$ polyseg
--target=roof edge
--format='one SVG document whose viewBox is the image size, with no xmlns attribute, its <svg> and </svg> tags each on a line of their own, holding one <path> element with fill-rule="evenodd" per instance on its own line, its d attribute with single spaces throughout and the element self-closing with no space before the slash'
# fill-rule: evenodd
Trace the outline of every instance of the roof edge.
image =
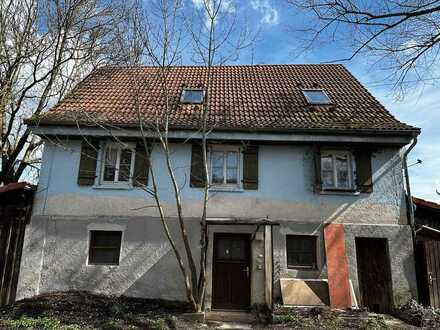
<svg viewBox="0 0 440 330">
<path fill-rule="evenodd" d="M 342 129 L 338 128 L 278 128 L 223 128 L 215 128 L 215 132 L 241 132 L 264 133 L 305 133 L 336 134 L 354 134 L 352 133 L 371 135 L 398 135 L 412 137 L 410 138 L 416 137 L 421 134 L 421 128 L 395 129 L 373 129 L 351 128 Z M 99 125 L 92 125 L 86 122 L 74 122 L 66 121 L 62 122 L 58 121 L 41 120 L 29 118 L 24 120 L 24 123 L 28 125 L 30 129 L 49 127 L 75 127 L 79 129 L 92 128 L 103 127 Z M 125 129 L 123 128 L 133 129 L 138 127 L 138 125 L 126 124 L 121 124 L 103 123 L 103 126 L 107 125 L 111 128 L 116 128 Z M 170 131 L 193 131 L 197 128 L 174 127 L 170 127 Z"/>
</svg>

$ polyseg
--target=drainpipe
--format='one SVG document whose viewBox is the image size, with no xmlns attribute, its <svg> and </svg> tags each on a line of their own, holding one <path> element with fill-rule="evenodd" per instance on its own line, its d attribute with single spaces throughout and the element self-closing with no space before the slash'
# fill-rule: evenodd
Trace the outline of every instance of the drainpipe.
<svg viewBox="0 0 440 330">
<path fill-rule="evenodd" d="M 414 207 L 412 198 L 408 172 L 407 157 L 410 151 L 414 148 L 417 143 L 417 137 L 414 137 L 412 143 L 406 151 L 404 152 L 402 161 L 404 170 L 406 188 L 408 201 L 407 204 L 409 208 L 407 215 L 409 224 L 411 228 L 413 248 L 413 257 L 415 268 L 417 288 L 417 296 L 419 303 L 421 300 L 421 291 L 419 277 L 420 279 L 420 271 L 418 266 L 417 268 L 417 263 L 416 253 L 417 249 L 416 238 L 416 234 L 414 214 Z"/>
<path fill-rule="evenodd" d="M 407 160 L 407 157 L 410 152 L 415 146 L 417 143 L 417 137 L 414 137 L 412 143 L 406 151 L 404 152 L 403 157 L 403 166 L 404 170 L 405 180 L 407 195 L 409 211 L 407 215 L 409 224 L 411 227 L 413 234 L 413 239 L 415 239 L 415 229 L 414 210 L 409 179 Z"/>
</svg>

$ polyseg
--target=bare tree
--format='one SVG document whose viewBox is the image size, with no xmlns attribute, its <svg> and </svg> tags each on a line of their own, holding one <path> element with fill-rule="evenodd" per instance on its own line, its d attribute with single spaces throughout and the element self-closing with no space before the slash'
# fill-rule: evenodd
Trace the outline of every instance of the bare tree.
<svg viewBox="0 0 440 330">
<path fill-rule="evenodd" d="M 333 42 L 338 39 L 350 46 L 352 50 L 349 56 L 335 61 L 347 61 L 361 55 L 372 56 L 375 61 L 375 66 L 379 65 L 390 73 L 388 77 L 395 86 L 405 90 L 409 84 L 415 84 L 424 81 L 438 79 L 437 65 L 440 48 L 440 0 L 392 0 L 374 1 L 352 0 L 287 0 L 292 4 L 307 14 L 314 16 L 315 20 L 307 20 L 307 26 L 301 31 L 306 33 L 305 43 L 304 47 L 307 49 L 320 42 Z"/>
<path fill-rule="evenodd" d="M 107 59 L 106 53 L 110 39 L 111 26 L 115 24 L 112 3 L 100 0 L 0 0 L 0 136 L 1 142 L 0 185 L 18 181 L 29 170 L 38 170 L 41 141 L 33 135 L 23 123 L 23 119 L 39 115 L 62 98 L 74 85 L 94 68 Z"/>
<path fill-rule="evenodd" d="M 209 125 L 209 101 L 213 66 L 236 59 L 240 51 L 253 43 L 255 35 L 237 24 L 237 11 L 221 0 L 205 0 L 201 2 L 194 16 L 188 17 L 184 4 L 179 0 L 159 0 L 150 2 L 147 7 L 144 2 L 134 1 L 126 6 L 127 21 L 119 39 L 127 53 L 123 57 L 132 73 L 131 91 L 137 113 L 139 129 L 141 133 L 147 160 L 150 164 L 149 170 L 150 186 L 143 186 L 144 191 L 152 198 L 162 223 L 165 234 L 171 246 L 184 279 L 186 296 L 194 311 L 203 311 L 206 285 L 206 255 L 208 242 L 207 229 L 207 208 L 209 200 L 209 175 L 207 138 L 214 127 Z M 181 183 L 176 173 L 172 152 L 173 141 L 169 139 L 169 133 L 172 129 L 170 121 L 176 106 L 175 100 L 170 92 L 171 88 L 170 76 L 174 66 L 180 63 L 188 46 L 192 46 L 192 57 L 195 62 L 206 67 L 203 79 L 204 100 L 201 107 L 201 118 L 197 133 L 201 138 L 204 174 L 203 199 L 200 218 L 200 239 L 198 249 L 194 249 L 195 244 L 189 240 L 186 218 L 183 209 L 182 191 L 187 182 Z M 173 237 L 170 229 L 169 216 L 163 206 L 164 202 L 160 195 L 154 164 L 150 160 L 152 143 L 164 153 L 167 176 L 170 178 L 180 234 L 181 238 Z M 160 96 L 162 107 L 156 109 L 154 123 L 143 119 L 141 102 L 152 89 L 160 85 Z M 147 63 L 154 67 L 148 69 L 148 75 L 140 64 Z M 182 242 L 184 249 L 180 252 L 177 241 Z M 196 258 L 200 256 L 199 266 L 196 265 Z"/>
</svg>

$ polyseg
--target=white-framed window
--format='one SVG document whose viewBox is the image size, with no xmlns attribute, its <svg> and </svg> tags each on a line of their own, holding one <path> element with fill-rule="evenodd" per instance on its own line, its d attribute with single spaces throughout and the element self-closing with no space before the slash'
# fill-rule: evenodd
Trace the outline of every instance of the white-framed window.
<svg viewBox="0 0 440 330">
<path fill-rule="evenodd" d="M 192 103 L 196 104 L 203 103 L 205 92 L 203 89 L 185 88 L 182 92 L 180 102 L 183 103 Z"/>
<path fill-rule="evenodd" d="M 321 151 L 321 181 L 323 190 L 352 190 L 355 188 L 354 171 L 355 166 L 353 154 L 349 151 Z"/>
<path fill-rule="evenodd" d="M 237 188 L 241 186 L 240 148 L 235 146 L 214 146 L 210 148 L 210 181 L 211 185 L 217 187 L 221 186 L 226 187 L 233 187 Z"/>
<path fill-rule="evenodd" d="M 102 184 L 130 184 L 133 175 L 135 154 L 135 148 L 134 144 L 128 143 L 123 143 L 109 142 L 104 144 L 103 152 L 102 156 L 101 181 Z"/>
<path fill-rule="evenodd" d="M 314 105 L 327 105 L 332 104 L 332 103 L 328 95 L 321 89 L 304 89 L 306 90 L 302 90 L 302 92 L 306 99 L 309 104 Z"/>
</svg>

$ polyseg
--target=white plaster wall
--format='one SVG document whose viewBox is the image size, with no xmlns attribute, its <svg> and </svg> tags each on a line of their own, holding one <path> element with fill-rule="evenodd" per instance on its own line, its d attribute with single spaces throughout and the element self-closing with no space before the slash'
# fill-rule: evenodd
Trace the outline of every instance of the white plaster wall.
<svg viewBox="0 0 440 330">
<path fill-rule="evenodd" d="M 396 223 L 404 221 L 403 190 L 403 181 L 399 148 L 383 148 L 374 152 L 372 160 L 374 187 L 373 193 L 356 195 L 321 195 L 313 192 L 314 172 L 312 148 L 307 146 L 282 146 L 262 145 L 259 150 L 259 189 L 236 192 L 212 192 L 208 208 L 208 217 L 267 217 L 277 220 L 292 220 L 304 222 L 377 223 Z M 80 155 L 80 141 L 64 141 L 62 146 L 46 143 L 41 178 L 34 208 L 34 215 L 93 216 L 105 215 L 116 216 L 157 216 L 156 209 L 144 207 L 153 204 L 152 199 L 139 188 L 128 190 L 106 189 L 98 189 L 91 187 L 81 187 L 76 184 Z M 173 163 L 182 188 L 184 215 L 190 217 L 198 217 L 201 213 L 202 189 L 189 187 L 191 146 L 187 144 L 173 145 Z M 159 183 L 160 195 L 167 215 L 172 216 L 176 214 L 171 184 L 165 168 L 164 158 L 159 146 L 153 150 L 152 161 Z"/>
<path fill-rule="evenodd" d="M 162 223 L 159 219 L 147 217 L 71 217 L 34 216 L 31 223 L 27 228 L 17 294 L 18 299 L 52 291 L 85 290 L 105 294 L 157 298 L 172 300 L 186 300 L 182 275 L 177 265 L 174 253 L 164 234 Z M 119 266 L 88 265 L 89 230 L 123 230 L 120 257 Z M 197 219 L 188 219 L 186 223 L 194 251 L 198 251 L 200 233 Z M 179 250 L 184 251 L 176 219 L 169 219 L 168 223 Z M 197 265 L 199 258 L 197 252 L 194 257 Z"/>
<path fill-rule="evenodd" d="M 123 294 L 132 296 L 184 300 L 185 296 L 181 274 L 163 232 L 151 199 L 139 188 L 129 190 L 101 189 L 90 187 L 81 187 L 76 184 L 80 155 L 80 141 L 65 141 L 57 145 L 46 143 L 39 185 L 35 201 L 31 223 L 27 228 L 17 297 L 22 298 L 49 291 L 76 289 L 111 294 Z M 273 228 L 274 264 L 274 295 L 279 298 L 278 277 L 311 278 L 326 278 L 325 256 L 322 235 L 322 227 L 325 222 L 344 223 L 349 229 L 356 225 L 368 231 L 368 224 L 380 224 L 371 235 L 381 235 L 381 228 L 387 228 L 393 262 L 393 284 L 399 294 L 409 296 L 413 294 L 413 270 L 407 267 L 413 249 L 408 245 L 399 250 L 400 244 L 410 244 L 407 226 L 399 226 L 398 223 L 405 223 L 403 201 L 403 180 L 399 148 L 383 148 L 373 152 L 374 192 L 370 194 L 350 195 L 321 195 L 313 192 L 314 173 L 312 149 L 308 146 L 284 146 L 262 145 L 259 150 L 259 189 L 239 192 L 216 192 L 211 195 L 208 210 L 208 217 L 221 217 L 268 218 L 281 222 Z M 173 163 L 182 186 L 184 214 L 187 219 L 193 245 L 198 250 L 199 228 L 197 219 L 201 214 L 201 189 L 189 187 L 191 145 L 173 145 Z M 88 230 L 101 227 L 122 228 L 124 232 L 120 266 L 87 266 L 88 242 Z M 302 271 L 290 270 L 286 268 L 285 234 L 313 234 L 319 237 L 318 252 L 319 266 L 317 271 Z M 166 215 L 175 224 L 175 209 L 172 190 L 164 164 L 164 158 L 159 149 L 155 147 L 152 158 Z M 253 303 L 264 301 L 264 290 L 260 283 L 264 283 L 264 270 L 253 269 Z M 346 237 L 351 279 L 356 282 L 356 263 L 352 246 L 354 235 L 349 233 Z M 253 243 L 253 266 L 265 247 L 258 243 Z M 174 234 L 179 237 L 176 227 L 172 225 Z M 229 232 L 237 229 L 224 229 Z M 362 231 L 353 231 L 360 235 Z"/>
</svg>

